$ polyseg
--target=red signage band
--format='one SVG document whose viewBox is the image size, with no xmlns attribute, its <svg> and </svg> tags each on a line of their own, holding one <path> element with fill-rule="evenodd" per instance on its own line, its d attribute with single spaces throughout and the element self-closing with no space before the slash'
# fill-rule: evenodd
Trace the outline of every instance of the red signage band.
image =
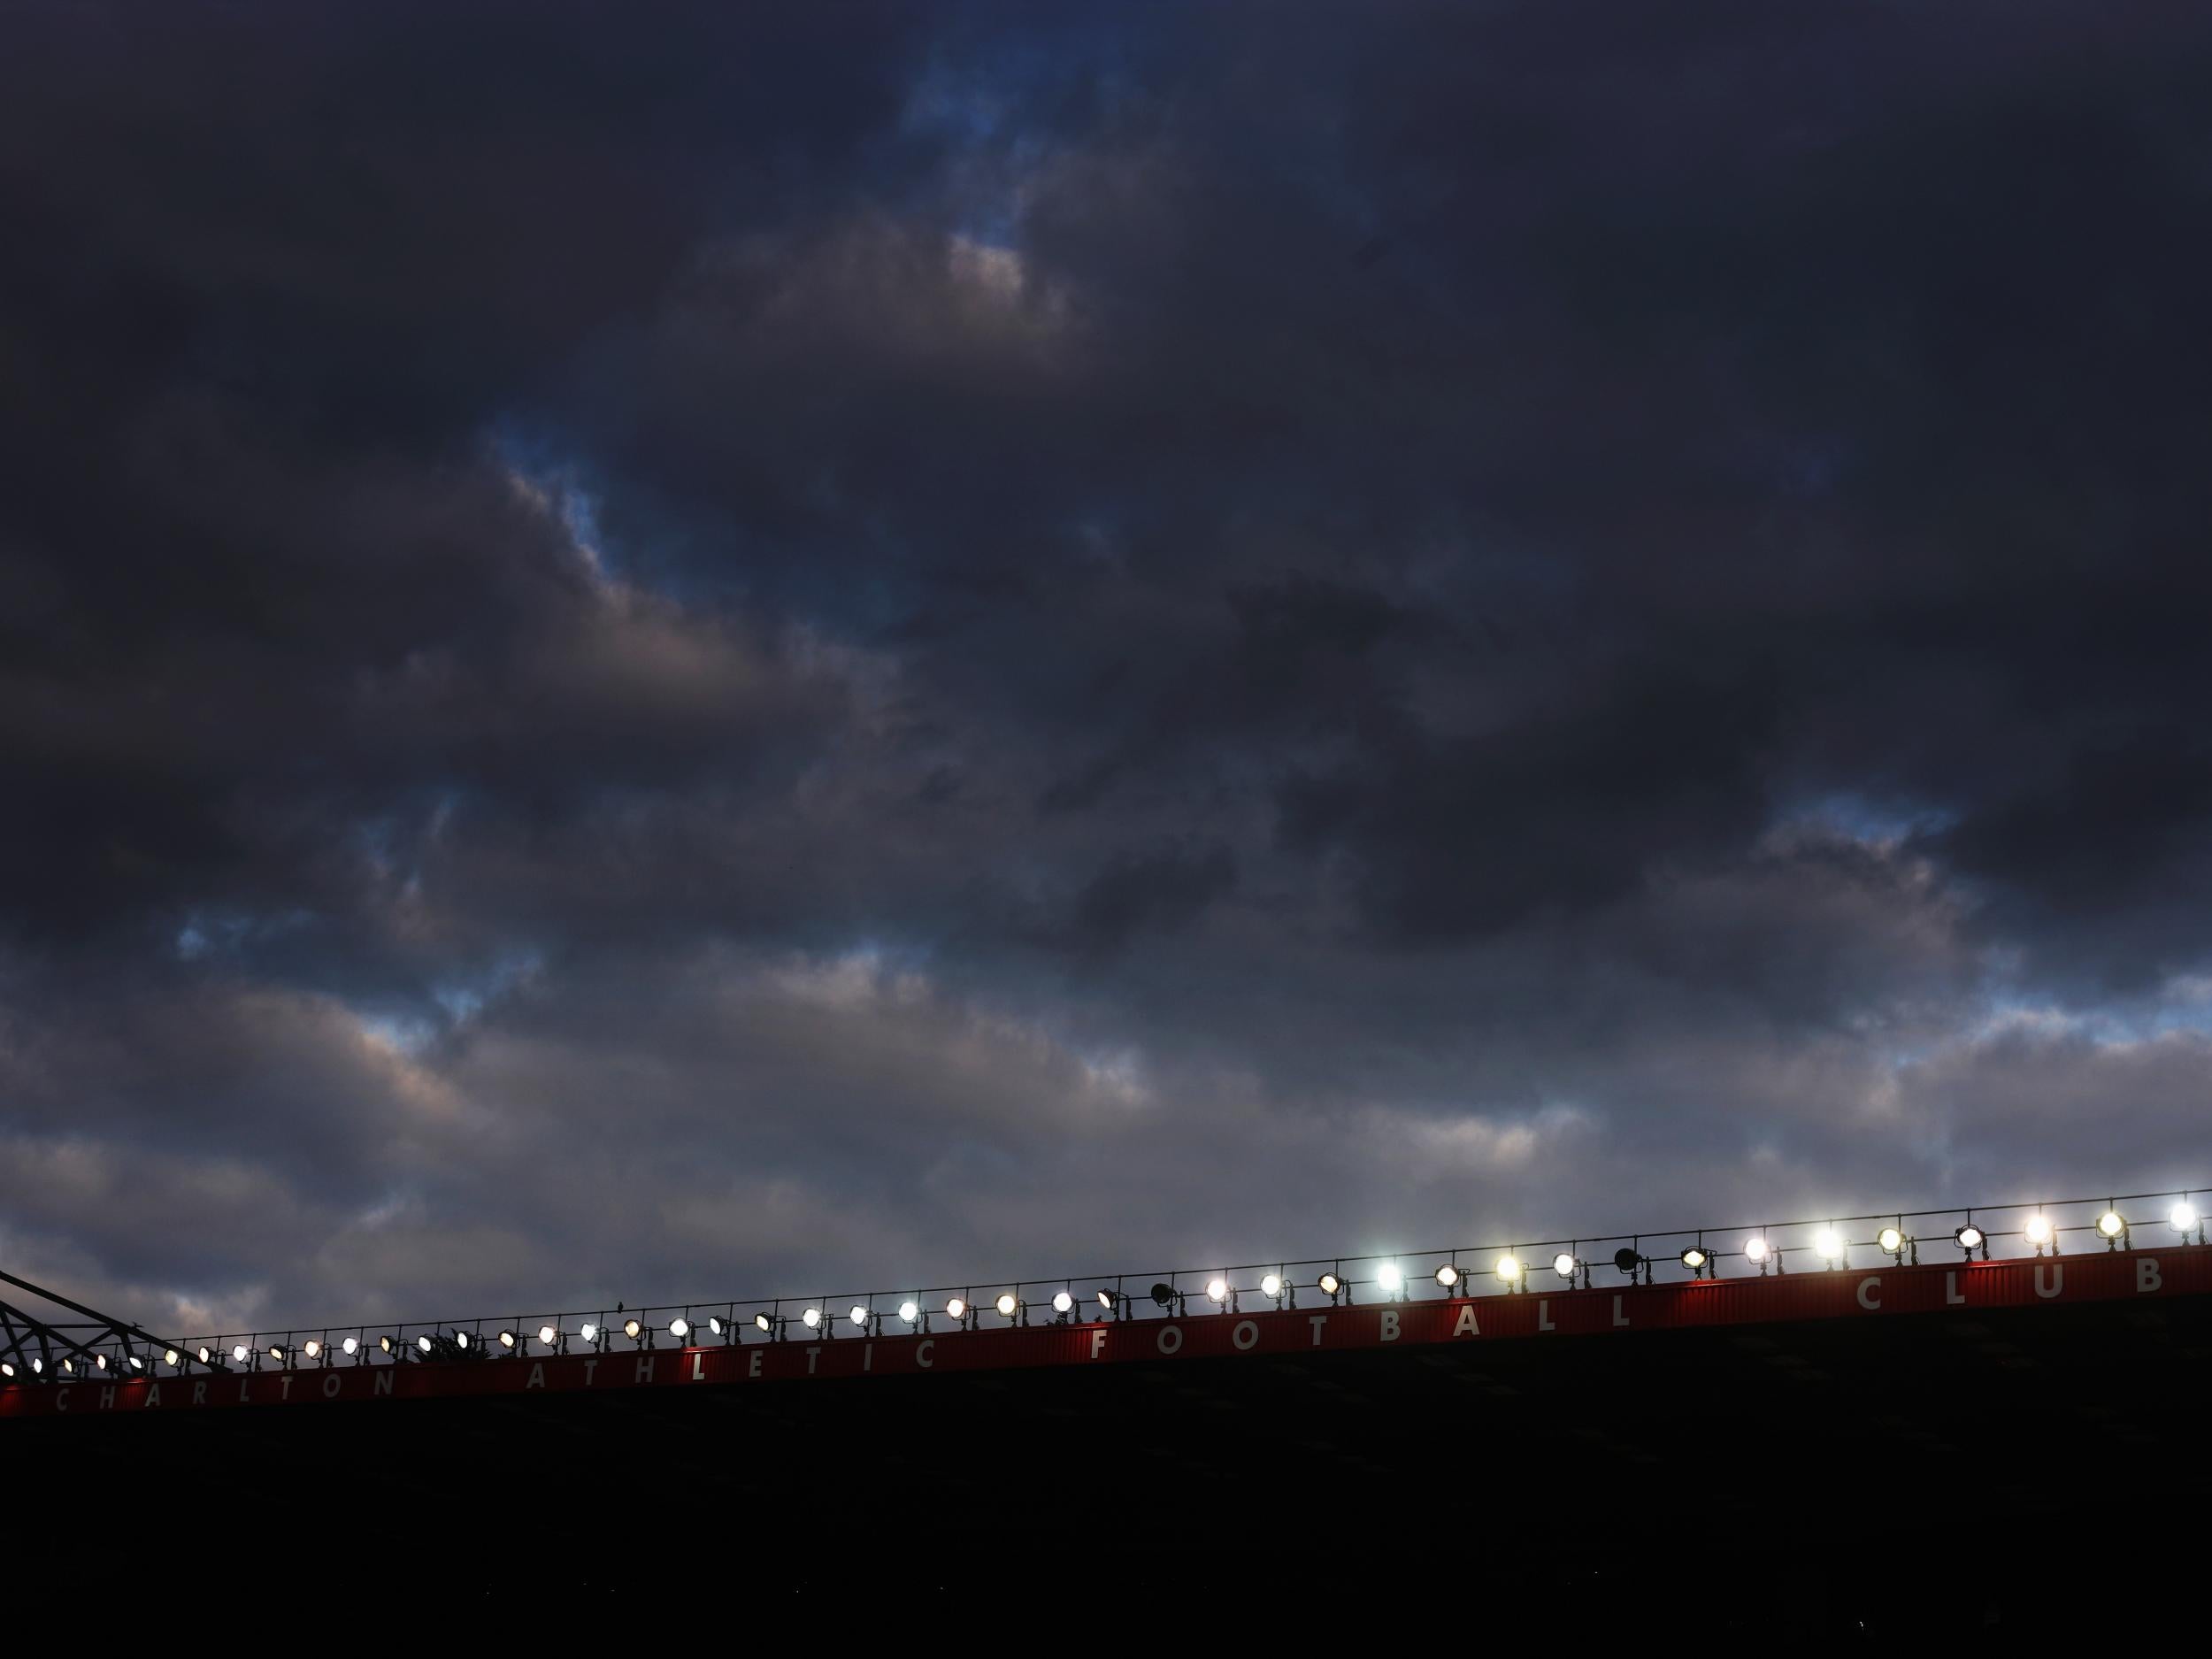
<svg viewBox="0 0 2212 1659">
<path fill-rule="evenodd" d="M 2212 1246 L 2171 1248 L 1986 1263 L 1835 1270 L 1665 1284 L 1486 1294 L 1479 1297 L 1233 1311 L 1210 1309 L 1187 1316 L 872 1336 L 808 1333 L 805 1339 L 659 1349 L 611 1345 L 606 1351 L 420 1363 L 334 1363 L 302 1369 L 12 1383 L 0 1388 L 0 1417 L 713 1385 L 1273 1356 L 1515 1339 L 1609 1334 L 2202 1294 L 2212 1291 Z"/>
</svg>

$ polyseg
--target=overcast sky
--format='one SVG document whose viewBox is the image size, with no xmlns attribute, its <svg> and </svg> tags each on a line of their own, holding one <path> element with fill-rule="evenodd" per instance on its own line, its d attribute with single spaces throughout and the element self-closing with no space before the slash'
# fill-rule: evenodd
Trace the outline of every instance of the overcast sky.
<svg viewBox="0 0 2212 1659">
<path fill-rule="evenodd" d="M 0 1266 L 171 1328 L 477 1313 L 1205 1263 L 2183 1184 L 2212 1166 L 2212 22 L 2202 6 L 2001 4 L 1022 5 L 54 4 L 0 23 Z"/>
</svg>

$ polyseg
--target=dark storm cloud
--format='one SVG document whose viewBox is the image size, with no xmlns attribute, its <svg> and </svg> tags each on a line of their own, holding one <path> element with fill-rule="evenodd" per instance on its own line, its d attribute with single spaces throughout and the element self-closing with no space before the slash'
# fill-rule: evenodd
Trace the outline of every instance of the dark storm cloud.
<svg viewBox="0 0 2212 1659">
<path fill-rule="evenodd" d="M 1588 5 L 1265 10 L 446 7 L 49 8 L 11 19 L 0 60 L 0 1251 L 133 1307 L 235 1320 L 1043 1270 L 1887 1204 L 2057 1182 L 2186 1179 L 2212 890 L 2206 561 L 2212 30 L 2185 8 Z"/>
</svg>

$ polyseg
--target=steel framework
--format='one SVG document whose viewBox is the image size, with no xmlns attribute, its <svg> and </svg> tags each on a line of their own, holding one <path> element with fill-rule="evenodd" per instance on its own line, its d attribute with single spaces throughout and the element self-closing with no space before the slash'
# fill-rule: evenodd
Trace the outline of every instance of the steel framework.
<svg viewBox="0 0 2212 1659">
<path fill-rule="evenodd" d="M 665 1335 L 682 1346 L 783 1340 L 796 1325 L 810 1340 L 883 1333 L 887 1321 L 926 1334 L 939 1317 L 954 1328 L 978 1329 L 987 1315 L 1004 1326 L 1044 1322 L 1181 1315 L 1196 1297 L 1232 1312 L 1248 1302 L 1294 1309 L 1301 1291 L 1333 1305 L 1369 1301 L 1525 1294 L 1542 1273 L 1586 1286 L 1596 1271 L 1617 1271 L 1631 1282 L 1720 1276 L 1724 1262 L 1778 1273 L 1811 1254 L 1821 1266 L 1848 1265 L 1854 1251 L 1916 1263 L 1922 1245 L 1988 1259 L 1993 1240 L 2022 1240 L 2035 1255 L 2059 1254 L 2085 1233 L 2092 1248 L 2126 1249 L 2137 1227 L 2162 1226 L 2204 1243 L 2207 1221 L 2194 1200 L 2209 1187 L 2154 1192 L 1617 1234 L 1107 1275 L 1079 1275 L 833 1295 L 704 1299 L 647 1307 L 386 1324 L 357 1323 L 170 1340 L 2 1271 L 0 1280 L 87 1319 L 83 1324 L 43 1320 L 0 1302 L 0 1386 L 154 1370 L 220 1371 L 430 1361 L 488 1361 L 510 1356 L 654 1346 Z M 2122 1209 L 2173 1201 L 2163 1214 Z"/>
</svg>

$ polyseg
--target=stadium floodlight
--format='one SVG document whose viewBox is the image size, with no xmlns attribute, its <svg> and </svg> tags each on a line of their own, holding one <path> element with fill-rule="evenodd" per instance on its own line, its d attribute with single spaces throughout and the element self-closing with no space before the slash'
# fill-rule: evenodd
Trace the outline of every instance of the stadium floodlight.
<svg viewBox="0 0 2212 1659">
<path fill-rule="evenodd" d="M 520 1339 L 516 1332 L 511 1329 L 502 1328 L 496 1334 L 495 1340 L 499 1347 L 505 1350 L 511 1351 L 516 1348 Z"/>
<path fill-rule="evenodd" d="M 624 1336 L 634 1341 L 641 1340 L 644 1329 L 641 1321 L 634 1316 L 626 1320 L 621 1327 Z"/>
<path fill-rule="evenodd" d="M 321 1357 L 324 1350 L 323 1345 L 319 1340 L 310 1338 L 303 1345 L 303 1351 L 307 1358 L 315 1359 Z"/>
<path fill-rule="evenodd" d="M 2048 1217 L 2039 1212 L 2027 1217 L 2024 1223 L 2023 1233 L 2026 1241 L 2040 1254 L 2047 1248 L 2056 1252 L 2056 1230 Z"/>
<path fill-rule="evenodd" d="M 73 1375 L 75 1371 L 75 1367 L 73 1360 L 67 1356 L 64 1356 L 60 1363 L 65 1373 Z"/>
<path fill-rule="evenodd" d="M 1384 1262 L 1376 1270 L 1376 1280 L 1379 1289 L 1386 1295 L 1395 1297 L 1402 1292 L 1404 1281 L 1402 1271 L 1395 1262 Z"/>
<path fill-rule="evenodd" d="M 772 1333 L 775 1326 L 774 1317 L 768 1310 L 757 1311 L 753 1317 L 753 1322 L 757 1329 L 764 1333 Z"/>
<path fill-rule="evenodd" d="M 232 1351 L 232 1357 L 234 1363 L 243 1363 L 250 1357 L 250 1350 L 246 1345 L 239 1344 L 234 1346 Z"/>
<path fill-rule="evenodd" d="M 1909 1251 L 1914 1264 L 1917 1264 L 1916 1240 L 1910 1235 L 1904 1233 L 1900 1226 L 1893 1225 L 1881 1229 L 1878 1236 L 1878 1247 L 1893 1261 L 1902 1264 Z"/>
<path fill-rule="evenodd" d="M 380 1334 L 378 1340 L 380 1350 L 388 1356 L 396 1354 L 398 1350 L 398 1344 L 395 1336 L 390 1333 Z"/>
<path fill-rule="evenodd" d="M 1333 1271 L 1325 1271 L 1319 1276 L 1316 1286 L 1333 1301 L 1338 1298 L 1343 1289 L 1343 1282 L 1339 1274 Z"/>
<path fill-rule="evenodd" d="M 13 1379 L 16 1374 L 15 1368 L 12 1363 L 9 1362 L 0 1361 L 0 1379 Z"/>
<path fill-rule="evenodd" d="M 2170 1210 L 2168 1219 L 2169 1226 L 2177 1233 L 2185 1235 L 2198 1227 L 2201 1219 L 2200 1214 L 2186 1198 L 2176 1202 Z"/>
<path fill-rule="evenodd" d="M 1440 1266 L 1435 1272 L 1436 1282 L 1443 1288 L 1449 1290 L 1456 1286 L 1460 1282 L 1462 1275 L 1455 1263 L 1448 1263 Z"/>
<path fill-rule="evenodd" d="M 601 1327 L 595 1323 L 588 1321 L 580 1325 L 578 1333 L 580 1340 L 588 1345 L 598 1345 L 603 1340 L 604 1334 Z"/>
<path fill-rule="evenodd" d="M 537 1340 L 543 1345 L 549 1348 L 554 1346 L 557 1341 L 560 1334 L 557 1327 L 549 1324 L 541 1325 L 537 1333 Z"/>
<path fill-rule="evenodd" d="M 1096 1294 L 1096 1299 L 1102 1310 L 1108 1312 L 1125 1311 L 1123 1296 L 1120 1292 L 1110 1287 L 1101 1287 Z"/>
<path fill-rule="evenodd" d="M 672 1335 L 680 1340 L 687 1338 L 691 1331 L 690 1324 L 687 1318 L 680 1316 L 671 1320 L 668 1329 Z"/>
<path fill-rule="evenodd" d="M 1582 1266 L 1578 1258 L 1571 1251 L 1561 1251 L 1555 1255 L 1552 1263 L 1554 1272 L 1571 1285 Z"/>
<path fill-rule="evenodd" d="M 1494 1264 L 1494 1271 L 1497 1278 L 1509 1286 L 1518 1286 L 1525 1277 L 1525 1266 L 1516 1254 L 1509 1252 L 1500 1256 Z"/>
<path fill-rule="evenodd" d="M 286 1360 L 286 1350 L 280 1345 L 273 1344 L 265 1350 L 268 1357 L 274 1362 L 281 1363 Z"/>
<path fill-rule="evenodd" d="M 478 1339 L 470 1332 L 457 1329 L 453 1333 L 453 1340 L 457 1349 L 465 1353 L 477 1344 Z"/>
<path fill-rule="evenodd" d="M 870 1316 L 868 1308 L 861 1304 L 854 1304 L 849 1307 L 848 1316 L 849 1322 L 856 1327 L 864 1328 L 868 1324 Z"/>
<path fill-rule="evenodd" d="M 1262 1277 L 1260 1287 L 1263 1294 L 1271 1299 L 1279 1300 L 1284 1293 L 1286 1282 L 1280 1273 L 1269 1272 Z"/>
<path fill-rule="evenodd" d="M 1652 1263 L 1649 1258 L 1632 1247 L 1623 1247 L 1617 1250 L 1613 1258 L 1616 1268 L 1634 1282 L 1640 1271 L 1645 1284 L 1651 1283 Z"/>
<path fill-rule="evenodd" d="M 816 1330 L 821 1327 L 823 1321 L 823 1315 L 820 1308 L 810 1306 L 803 1310 L 802 1317 L 802 1323 L 808 1330 Z"/>
<path fill-rule="evenodd" d="M 2098 1217 L 2096 1224 L 2098 1233 L 2108 1240 L 2108 1248 L 2115 1249 L 2126 1248 L 2128 1243 L 2128 1224 L 2115 1208 L 2109 1208 Z"/>
<path fill-rule="evenodd" d="M 719 1337 L 726 1334 L 727 1326 L 719 1316 L 710 1315 L 708 1321 L 708 1328 L 710 1334 Z"/>
<path fill-rule="evenodd" d="M 1694 1277 L 1702 1277 L 1712 1265 L 1711 1255 L 1701 1245 L 1693 1245 L 1678 1252 L 1678 1259 L 1682 1265 L 1690 1270 Z"/>
<path fill-rule="evenodd" d="M 361 1346 L 360 1339 L 355 1335 L 349 1335 L 342 1340 L 341 1345 L 342 1352 L 349 1357 L 357 1356 L 359 1353 Z"/>
<path fill-rule="evenodd" d="M 1847 1265 L 1847 1244 L 1843 1234 L 1832 1225 L 1816 1230 L 1812 1242 L 1815 1254 L 1832 1266 Z"/>
<path fill-rule="evenodd" d="M 204 1343 L 196 1351 L 196 1357 L 204 1364 L 211 1363 L 211 1349 Z"/>
<path fill-rule="evenodd" d="M 179 1350 L 173 1348 L 167 1348 L 164 1354 L 164 1361 L 173 1368 L 180 1368 L 181 1356 Z"/>
<path fill-rule="evenodd" d="M 1172 1285 L 1164 1282 L 1155 1282 L 1150 1291 L 1151 1298 L 1156 1305 L 1164 1309 L 1174 1309 L 1182 1299 L 1180 1294 Z"/>
<path fill-rule="evenodd" d="M 1206 1287 L 1207 1298 L 1217 1305 L 1226 1303 L 1231 1294 L 1228 1282 L 1224 1277 L 1217 1276 L 1209 1279 Z"/>
<path fill-rule="evenodd" d="M 1745 1240 L 1742 1252 L 1747 1260 L 1757 1265 L 1762 1274 L 1765 1272 L 1767 1264 L 1772 1253 L 1768 1240 L 1763 1235 L 1753 1235 Z"/>
<path fill-rule="evenodd" d="M 1052 1306 L 1056 1314 L 1064 1317 L 1071 1312 L 1074 1302 L 1071 1290 L 1064 1287 L 1052 1296 Z"/>
<path fill-rule="evenodd" d="M 996 1298 L 994 1305 L 997 1313 L 1002 1317 L 1011 1320 L 1024 1310 L 1023 1303 L 1015 1293 L 1010 1291 L 1002 1294 Z"/>
<path fill-rule="evenodd" d="M 961 1297 L 956 1295 L 949 1299 L 945 1306 L 945 1311 L 948 1317 L 956 1321 L 964 1319 L 969 1310 L 967 1302 Z"/>
<path fill-rule="evenodd" d="M 1954 1240 L 1970 1258 L 1978 1249 L 1981 1251 L 1984 1260 L 1987 1259 L 1987 1237 L 1981 1228 L 1969 1221 L 1955 1230 Z"/>
<path fill-rule="evenodd" d="M 135 1354 L 127 1356 L 127 1363 L 132 1370 L 142 1370 L 145 1367 L 142 1358 Z"/>
<path fill-rule="evenodd" d="M 95 1355 L 95 1365 L 97 1370 L 104 1371 L 109 1368 L 109 1356 L 103 1352 Z"/>
<path fill-rule="evenodd" d="M 900 1304 L 898 1317 L 904 1323 L 910 1325 L 917 1324 L 920 1317 L 920 1310 L 918 1302 L 912 1300 L 906 1300 Z"/>
<path fill-rule="evenodd" d="M 426 1355 L 432 1351 L 434 1344 L 432 1336 L 426 1333 L 419 1336 L 417 1345 L 420 1352 Z"/>
</svg>

